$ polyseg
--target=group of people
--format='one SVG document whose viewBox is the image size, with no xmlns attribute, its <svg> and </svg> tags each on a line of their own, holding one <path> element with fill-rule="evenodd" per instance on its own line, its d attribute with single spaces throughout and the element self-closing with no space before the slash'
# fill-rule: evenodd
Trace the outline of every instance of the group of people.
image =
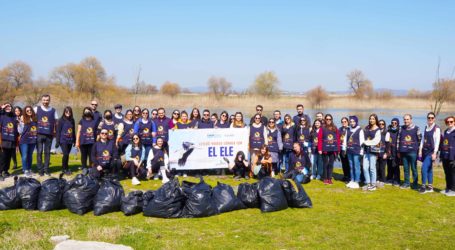
<svg viewBox="0 0 455 250">
<path fill-rule="evenodd" d="M 71 174 L 68 166 L 69 154 L 74 146 L 81 154 L 81 170 L 97 178 L 107 175 L 123 174 L 132 180 L 133 185 L 140 184 L 140 179 L 159 178 L 165 183 L 173 173 L 169 168 L 168 151 L 169 131 L 175 129 L 240 128 L 249 127 L 249 152 L 238 152 L 233 162 L 226 160 L 236 179 L 281 175 L 302 183 L 320 179 L 326 185 L 333 185 L 333 169 L 335 160 L 340 160 L 343 171 L 343 180 L 348 188 L 360 188 L 361 182 L 364 190 L 373 191 L 385 184 L 400 185 L 400 164 L 404 167 L 404 181 L 400 188 L 416 188 L 422 193 L 433 192 L 433 165 L 438 155 L 443 164 L 446 178 L 446 189 L 442 192 L 449 196 L 455 196 L 455 149 L 454 116 L 445 118 L 447 128 L 443 133 L 435 121 L 435 114 L 430 112 L 427 116 L 427 124 L 422 132 L 413 122 L 410 114 L 403 115 L 403 126 L 396 117 L 388 125 L 375 114 L 370 114 L 368 126 L 361 128 L 357 116 L 342 117 L 340 127 L 336 126 L 332 115 L 318 112 L 313 122 L 304 112 L 304 106 L 300 104 L 296 106 L 297 115 L 293 116 L 286 114 L 282 119 L 280 110 L 275 110 L 269 119 L 262 114 L 263 106 L 257 105 L 255 114 L 247 124 L 241 111 L 230 116 L 225 110 L 219 114 L 195 108 L 190 112 L 174 110 L 168 118 L 164 108 L 148 109 L 137 106 L 124 112 L 121 104 L 114 105 L 114 111 L 106 110 L 101 114 L 97 109 L 98 103 L 94 100 L 83 110 L 81 119 L 75 124 L 72 107 L 65 107 L 61 116 L 50 105 L 51 96 L 43 94 L 39 106 L 14 107 L 9 103 L 2 104 L 0 112 L 1 146 L 0 157 L 0 180 L 9 176 L 10 163 L 18 147 L 22 160 L 22 169 L 25 176 L 32 176 L 32 159 L 35 148 L 37 152 L 37 168 L 39 176 L 50 175 L 49 167 L 52 142 L 55 137 L 55 147 L 62 150 L 62 173 Z M 418 187 L 417 160 L 422 160 L 422 182 Z M 412 171 L 413 183 L 409 182 Z"/>
</svg>

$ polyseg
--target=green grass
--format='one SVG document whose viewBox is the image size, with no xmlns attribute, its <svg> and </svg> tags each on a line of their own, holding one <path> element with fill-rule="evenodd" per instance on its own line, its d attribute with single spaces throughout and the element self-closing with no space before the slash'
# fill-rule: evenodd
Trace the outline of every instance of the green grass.
<svg viewBox="0 0 455 250">
<path fill-rule="evenodd" d="M 453 216 L 455 198 L 447 197 L 438 192 L 422 195 L 414 190 L 402 190 L 389 186 L 374 192 L 347 189 L 342 182 L 338 181 L 332 186 L 324 186 L 321 182 L 315 181 L 304 186 L 313 201 L 314 209 L 288 209 L 278 212 L 262 214 L 259 209 L 250 209 L 231 212 L 207 218 L 191 219 L 162 219 L 145 217 L 141 214 L 128 217 L 119 212 L 96 217 L 91 213 L 81 216 L 73 214 L 66 210 L 48 212 L 13 210 L 0 212 L 0 249 L 52 249 L 53 245 L 49 240 L 50 236 L 67 234 L 77 240 L 95 240 L 128 245 L 136 249 L 220 249 L 295 249 L 300 248 L 341 249 L 451 249 L 455 244 L 455 220 Z M 205 177 L 206 181 L 214 187 L 219 180 L 235 187 L 240 183 L 229 177 Z M 443 170 L 438 166 L 435 170 L 435 186 L 438 190 L 444 187 Z M 162 184 L 158 181 L 145 181 L 137 188 L 143 190 L 156 189 Z M 61 160 L 60 156 L 52 156 L 52 172 L 59 172 Z M 129 179 L 122 182 L 126 192 L 133 190 Z M 72 169 L 76 169 L 79 161 L 71 160 Z M 340 170 L 334 172 L 339 176 Z M 186 178 L 195 181 L 196 178 Z"/>
</svg>

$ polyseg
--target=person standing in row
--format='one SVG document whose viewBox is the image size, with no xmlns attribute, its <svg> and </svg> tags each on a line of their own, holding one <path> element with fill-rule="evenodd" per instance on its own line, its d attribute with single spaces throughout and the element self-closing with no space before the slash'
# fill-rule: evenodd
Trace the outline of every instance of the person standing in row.
<svg viewBox="0 0 455 250">
<path fill-rule="evenodd" d="M 97 127 L 97 131 L 99 132 L 103 129 L 106 129 L 108 132 L 108 140 L 112 140 L 116 138 L 115 122 L 113 120 L 112 111 L 110 110 L 105 110 L 103 115 L 104 119 L 99 123 Z M 100 136 L 98 134 L 97 139 L 98 141 L 100 137 Z"/>
<path fill-rule="evenodd" d="M 96 100 L 92 100 L 91 102 L 91 106 L 90 107 L 93 114 L 93 118 L 95 122 L 96 120 L 96 125 L 98 128 L 98 126 L 102 119 L 102 117 L 100 113 L 97 109 L 98 105 L 98 102 Z"/>
<path fill-rule="evenodd" d="M 169 131 L 171 122 L 171 118 L 166 117 L 164 108 L 160 107 L 159 109 L 158 107 L 158 117 L 154 120 L 153 121 L 155 124 L 157 128 L 157 139 L 162 137 L 163 141 L 163 146 L 167 153 L 169 149 L 168 143 L 169 137 Z"/>
<path fill-rule="evenodd" d="M 148 155 L 148 153 L 152 147 L 156 142 L 156 132 L 157 130 L 156 125 L 149 117 L 149 110 L 145 108 L 142 111 L 142 118 L 137 120 L 134 125 L 134 134 L 138 134 L 141 139 L 141 143 L 144 147 L 145 151 L 145 155 Z"/>
<path fill-rule="evenodd" d="M 332 180 L 333 166 L 335 159 L 340 151 L 340 136 L 337 128 L 333 122 L 333 118 L 331 114 L 326 114 L 325 119 L 325 125 L 319 130 L 318 137 L 318 152 L 322 155 L 323 163 L 323 176 L 324 184 L 332 185 L 333 184 Z"/>
<path fill-rule="evenodd" d="M 120 155 L 124 155 L 126 147 L 131 143 L 134 132 L 133 111 L 128 109 L 125 113 L 123 121 L 118 125 L 118 133 L 116 141 L 116 145 L 119 149 Z"/>
<path fill-rule="evenodd" d="M 121 104 L 117 104 L 114 106 L 115 112 L 113 119 L 115 126 L 115 130 L 117 136 L 118 133 L 118 125 L 123 121 L 124 115 L 122 113 L 122 106 Z"/>
<path fill-rule="evenodd" d="M 311 151 L 310 146 L 310 138 L 311 128 L 308 124 L 305 116 L 301 118 L 300 119 L 299 124 L 296 128 L 296 136 L 295 134 L 296 142 L 300 143 L 300 148 L 303 153 L 304 154 L 308 156 Z M 310 171 L 310 161 L 305 161 L 309 164 L 305 166 L 304 165 L 305 170 L 305 174 L 309 173 Z"/>
<path fill-rule="evenodd" d="M 343 142 L 343 147 L 347 153 L 347 157 L 349 161 L 350 169 L 350 182 L 346 186 L 349 188 L 358 189 L 359 187 L 361 170 L 360 169 L 360 160 L 364 153 L 363 150 L 364 150 L 362 146 L 364 142 L 364 132 L 358 124 L 358 120 L 357 116 L 350 116 L 349 118 L 350 122 L 350 126 L 346 132 Z"/>
<path fill-rule="evenodd" d="M 389 124 L 388 130 L 390 137 L 390 141 L 389 139 L 390 144 L 387 162 L 387 180 L 386 184 L 390 184 L 394 186 L 400 186 L 400 161 L 397 155 L 398 155 L 397 143 L 399 128 L 400 126 L 398 118 L 392 118 L 390 126 Z"/>
<path fill-rule="evenodd" d="M 199 109 L 197 108 L 193 108 L 193 109 L 190 115 L 190 122 L 192 123 L 191 126 L 192 128 L 196 128 L 198 127 L 198 123 L 199 123 L 201 119 L 201 115 Z"/>
<path fill-rule="evenodd" d="M 59 119 L 56 134 L 57 132 L 56 143 L 55 148 L 60 147 L 62 151 L 63 155 L 62 160 L 62 172 L 67 175 L 72 175 L 68 165 L 69 161 L 69 156 L 72 148 L 76 141 L 76 135 L 75 122 L 73 116 L 73 112 L 71 107 L 68 106 L 64 108 L 62 117 Z"/>
<path fill-rule="evenodd" d="M 45 175 L 50 176 L 49 168 L 50 160 L 50 152 L 53 138 L 55 135 L 57 125 L 58 115 L 56 110 L 50 106 L 51 97 L 47 93 L 41 97 L 41 105 L 34 108 L 34 110 L 37 116 L 38 125 L 37 138 L 37 166 L 40 177 L 41 176 Z M 44 154 L 44 166 L 43 163 L 43 152 Z"/>
<path fill-rule="evenodd" d="M 235 115 L 234 120 L 231 124 L 230 128 L 244 128 L 246 125 L 243 119 L 243 114 L 240 112 L 236 112 Z"/>
<path fill-rule="evenodd" d="M 297 116 L 296 114 L 293 118 L 294 125 L 295 123 L 297 127 L 299 123 L 300 125 L 300 119 L 304 117 L 306 120 L 307 124 L 311 124 L 311 120 L 309 116 L 305 114 L 304 113 L 304 108 L 303 104 L 299 104 L 296 106 Z"/>
<path fill-rule="evenodd" d="M 263 106 L 261 105 L 257 105 L 256 108 L 256 113 L 250 120 L 250 121 L 249 125 L 251 126 L 255 121 L 255 116 L 258 115 L 261 117 L 261 123 L 263 124 L 267 124 L 268 121 L 266 117 L 264 116 L 263 115 Z"/>
<path fill-rule="evenodd" d="M 343 175 L 343 180 L 346 184 L 347 183 L 351 180 L 350 173 L 349 159 L 348 159 L 345 147 L 342 147 L 340 155 L 340 160 L 342 165 Z M 343 144 L 346 133 L 349 128 L 349 122 L 347 117 L 342 117 L 341 122 L 342 126 L 339 128 L 340 138 L 340 143 Z"/>
<path fill-rule="evenodd" d="M 282 151 L 283 147 L 282 138 L 280 130 L 276 128 L 276 122 L 274 118 L 270 118 L 268 123 L 267 130 L 267 137 L 268 143 L 267 145 L 270 153 L 272 157 L 272 163 L 273 175 L 277 175 L 279 173 L 279 169 L 280 153 Z"/>
<path fill-rule="evenodd" d="M 383 187 L 387 180 L 386 179 L 386 166 L 388 157 L 388 153 L 390 150 L 390 134 L 387 129 L 385 120 L 380 119 L 382 120 L 379 120 L 379 127 L 381 135 L 380 148 L 376 165 L 377 170 L 377 184 L 376 182 L 377 187 Z"/>
<path fill-rule="evenodd" d="M 323 155 L 319 154 L 318 147 L 318 141 L 319 143 L 318 135 L 321 129 L 322 125 L 322 124 L 321 120 L 316 119 L 313 124 L 313 125 L 310 136 L 311 136 L 311 144 L 312 166 L 312 171 L 311 179 L 321 180 L 323 173 L 323 163 L 322 156 Z"/>
<path fill-rule="evenodd" d="M 16 149 L 16 145 L 18 137 L 18 129 L 17 131 L 18 124 L 17 120 L 15 116 L 10 103 L 7 103 L 2 106 L 2 112 L 0 116 L 0 132 L 1 130 L 0 144 L 1 148 L 0 153 L 0 181 L 3 181 L 5 178 L 10 176 L 9 169 L 11 160 L 14 153 Z"/>
<path fill-rule="evenodd" d="M 419 158 L 422 159 L 422 166 L 421 170 L 422 184 L 419 191 L 421 193 L 426 193 L 433 192 L 433 164 L 436 159 L 438 154 L 441 135 L 441 130 L 439 126 L 435 122 L 435 113 L 431 112 L 427 114 L 427 124 L 424 130 L 424 133 L 420 143 L 419 150 Z"/>
<path fill-rule="evenodd" d="M 141 109 L 140 107 L 136 105 L 133 109 L 133 115 L 132 119 L 134 123 L 135 122 L 139 119 L 141 118 Z"/>
<path fill-rule="evenodd" d="M 220 115 L 219 123 L 218 121 L 216 124 L 216 128 L 228 128 L 230 127 L 229 116 L 227 112 L 226 111 L 222 111 Z"/>
<path fill-rule="evenodd" d="M 14 113 L 18 123 L 19 125 L 21 118 L 22 120 L 23 111 L 22 113 L 22 108 L 18 106 L 15 106 L 14 109 Z M 17 161 L 17 156 L 16 152 L 21 150 L 20 147 L 19 143 L 16 143 L 17 145 L 16 149 L 13 154 L 12 158 L 13 162 L 13 169 L 17 169 L 18 166 Z"/>
<path fill-rule="evenodd" d="M 276 124 L 278 128 L 279 129 L 280 129 L 283 123 L 283 121 L 281 117 L 281 111 L 279 110 L 275 110 L 273 114 L 273 116 L 275 120 Z"/>
<path fill-rule="evenodd" d="M 182 111 L 181 114 L 181 118 L 175 125 L 173 129 L 186 129 L 191 128 L 191 124 L 192 124 L 190 120 L 188 119 L 188 115 L 186 111 Z"/>
<path fill-rule="evenodd" d="M 417 159 L 417 155 L 419 148 L 418 144 L 421 139 L 421 133 L 419 127 L 413 124 L 412 119 L 412 115 L 408 114 L 403 115 L 404 125 L 400 127 L 398 134 L 398 157 L 402 159 L 403 163 L 404 173 L 404 183 L 401 187 L 402 189 L 406 189 L 410 188 L 410 170 L 412 171 L 413 181 L 413 189 L 418 189 L 418 176 L 416 164 Z"/>
<path fill-rule="evenodd" d="M 249 137 L 249 147 L 250 159 L 254 159 L 255 155 L 259 154 L 261 149 L 264 145 L 267 147 L 268 142 L 266 125 L 262 124 L 261 120 L 262 117 L 258 114 L 257 113 L 254 117 L 254 123 L 250 126 Z M 268 149 L 267 152 L 269 154 Z"/>
<path fill-rule="evenodd" d="M 24 109 L 24 113 L 21 117 L 19 121 L 18 130 L 19 135 L 20 133 L 19 143 L 21 155 L 22 163 L 22 168 L 23 172 L 26 177 L 31 177 L 31 171 L 33 152 L 36 146 L 37 140 L 37 119 L 33 109 L 31 106 L 26 106 Z"/>
<path fill-rule="evenodd" d="M 289 159 L 290 155 L 293 150 L 293 144 L 296 140 L 295 139 L 295 125 L 291 118 L 290 114 L 286 114 L 284 118 L 284 123 L 281 129 L 282 135 L 283 146 L 282 159 L 282 164 L 281 170 L 284 170 L 284 172 L 288 172 L 289 168 Z"/>
<path fill-rule="evenodd" d="M 446 186 L 445 190 L 442 190 L 441 193 L 450 196 L 455 196 L 455 116 L 450 116 L 445 119 L 445 123 L 447 127 L 443 134 L 441 146 L 440 158 L 441 158 L 445 174 Z"/>
<path fill-rule="evenodd" d="M 377 187 L 376 186 L 377 177 L 376 166 L 377 157 L 380 150 L 381 134 L 378 125 L 378 118 L 376 114 L 371 114 L 369 118 L 369 125 L 365 127 L 364 132 L 365 136 L 365 140 L 363 145 L 365 154 L 363 160 L 363 170 L 365 181 L 365 185 L 362 190 L 369 191 L 375 191 Z"/>
<path fill-rule="evenodd" d="M 208 109 L 204 109 L 206 110 L 203 110 L 203 115 L 201 120 L 199 120 L 197 127 L 197 128 L 201 129 L 205 129 L 214 128 L 214 124 L 210 118 L 210 111 Z"/>
<path fill-rule="evenodd" d="M 88 167 L 91 166 L 94 161 L 91 154 L 92 148 L 96 141 L 97 129 L 97 121 L 94 119 L 92 111 L 90 107 L 86 107 L 83 111 L 83 115 L 79 122 L 77 127 L 76 142 L 76 147 L 81 153 L 81 167 L 84 173 L 88 172 Z M 107 140 L 107 132 L 105 137 Z M 89 160 L 89 164 L 87 164 L 87 160 Z"/>
</svg>

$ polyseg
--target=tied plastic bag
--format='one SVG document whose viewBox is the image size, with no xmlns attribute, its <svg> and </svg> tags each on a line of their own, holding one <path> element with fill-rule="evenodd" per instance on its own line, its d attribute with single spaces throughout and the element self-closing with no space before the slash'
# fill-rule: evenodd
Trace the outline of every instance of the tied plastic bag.
<svg viewBox="0 0 455 250">
<path fill-rule="evenodd" d="M 21 207 L 21 201 L 16 189 L 17 177 L 15 177 L 15 182 L 14 186 L 8 187 L 0 190 L 0 210 L 4 210 L 17 209 Z"/>
<path fill-rule="evenodd" d="M 282 188 L 281 181 L 270 177 L 264 177 L 259 183 L 258 192 L 260 199 L 260 208 L 262 212 L 270 212 L 282 210 L 287 208 L 288 206 L 287 202 L 286 197 Z"/>
<path fill-rule="evenodd" d="M 155 194 L 155 191 L 150 190 L 143 193 L 143 209 L 144 211 L 150 201 L 154 198 Z"/>
<path fill-rule="evenodd" d="M 148 201 L 143 211 L 143 215 L 146 216 L 156 217 L 163 218 L 177 218 L 181 217 L 183 207 L 185 204 L 186 197 L 180 187 L 178 180 L 174 179 L 166 183 L 157 190 L 155 191 L 152 199 Z M 145 197 L 144 202 L 145 204 Z"/>
<path fill-rule="evenodd" d="M 51 178 L 44 181 L 41 185 L 41 189 L 39 194 L 38 205 L 38 209 L 41 211 L 49 211 L 59 209 L 63 207 L 62 199 L 64 190 L 66 184 L 66 180 L 64 180 L 61 175 L 59 179 L 55 178 Z"/>
<path fill-rule="evenodd" d="M 244 205 L 249 208 L 259 208 L 258 184 L 258 183 L 251 184 L 249 183 L 241 183 L 238 188 L 237 196 Z"/>
<path fill-rule="evenodd" d="M 143 211 L 143 192 L 141 191 L 132 191 L 134 192 L 130 192 L 127 196 L 122 197 L 121 204 L 121 211 L 127 216 L 137 214 Z"/>
<path fill-rule="evenodd" d="M 103 179 L 101 182 L 100 187 L 94 199 L 94 215 L 99 216 L 111 212 L 120 211 L 121 203 L 124 193 L 123 187 L 121 185 L 118 181 L 109 179 Z"/>
<path fill-rule="evenodd" d="M 212 216 L 218 214 L 218 211 L 215 203 L 212 197 L 212 190 L 210 186 L 204 182 L 205 181 L 201 178 L 199 183 L 192 185 L 184 185 L 183 190 L 187 198 L 186 201 L 185 206 L 183 209 L 183 217 L 188 218 L 205 217 Z"/>
<path fill-rule="evenodd" d="M 233 188 L 229 185 L 218 182 L 216 188 L 215 186 L 212 190 L 212 197 L 219 212 L 220 213 L 222 213 L 246 208 L 245 206 L 235 195 Z"/>
<path fill-rule="evenodd" d="M 19 178 L 16 185 L 17 194 L 19 195 L 22 205 L 23 208 L 27 210 L 33 210 L 37 209 L 38 201 L 41 185 L 39 181 L 33 178 L 19 177 Z"/>
<path fill-rule="evenodd" d="M 67 182 L 63 196 L 63 202 L 65 206 L 70 211 L 77 214 L 81 215 L 86 213 L 93 209 L 93 202 L 99 188 L 98 182 L 94 179 L 86 175 L 78 174 L 74 179 Z"/>
<path fill-rule="evenodd" d="M 311 200 L 305 191 L 302 185 L 292 180 L 283 180 L 282 185 L 289 207 L 300 208 L 312 208 L 312 204 Z"/>
</svg>

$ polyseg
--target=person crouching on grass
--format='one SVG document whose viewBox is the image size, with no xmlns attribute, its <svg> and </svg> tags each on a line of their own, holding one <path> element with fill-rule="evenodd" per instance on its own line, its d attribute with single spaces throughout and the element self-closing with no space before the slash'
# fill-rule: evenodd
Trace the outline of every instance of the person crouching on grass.
<svg viewBox="0 0 455 250">
<path fill-rule="evenodd" d="M 163 145 L 164 145 L 164 138 L 160 137 L 156 139 L 156 143 L 149 152 L 147 159 L 147 177 L 150 178 L 151 176 L 153 181 L 159 178 L 158 172 L 162 178 L 162 183 L 167 183 L 169 180 L 168 176 L 169 172 L 168 165 L 169 167 L 169 161 L 167 152 Z"/>
<path fill-rule="evenodd" d="M 131 145 L 128 145 L 125 151 L 125 156 L 126 162 L 123 167 L 125 174 L 125 176 L 129 176 L 132 180 L 132 185 L 137 185 L 141 184 L 138 178 L 144 178 L 146 175 L 146 171 L 142 164 L 145 158 L 145 149 L 141 142 L 139 135 L 135 134 L 132 139 Z"/>
<path fill-rule="evenodd" d="M 258 179 L 262 179 L 262 178 L 267 176 L 271 176 L 273 172 L 272 169 L 272 157 L 269 152 L 268 149 L 267 145 L 262 145 L 258 153 L 254 155 L 253 156 L 252 163 L 253 173 Z"/>
<path fill-rule="evenodd" d="M 293 147 L 293 151 L 290 156 L 290 166 L 288 171 L 283 175 L 287 179 L 292 179 L 298 183 L 307 183 L 310 181 L 309 172 L 307 166 L 312 167 L 308 155 L 304 151 L 301 146 L 300 142 L 294 142 Z"/>
<path fill-rule="evenodd" d="M 240 180 L 242 178 L 249 179 L 248 172 L 248 162 L 243 151 L 239 151 L 236 155 L 233 163 L 229 163 L 231 162 L 226 158 L 223 159 L 228 163 L 228 167 L 231 172 L 233 172 L 235 181 L 236 180 Z"/>
<path fill-rule="evenodd" d="M 90 171 L 90 175 L 95 178 L 99 178 L 115 173 L 115 161 L 118 157 L 118 151 L 113 140 L 108 140 L 108 129 L 102 129 L 100 133 L 100 140 L 93 145 L 91 153 L 93 161 L 93 166 Z"/>
</svg>

